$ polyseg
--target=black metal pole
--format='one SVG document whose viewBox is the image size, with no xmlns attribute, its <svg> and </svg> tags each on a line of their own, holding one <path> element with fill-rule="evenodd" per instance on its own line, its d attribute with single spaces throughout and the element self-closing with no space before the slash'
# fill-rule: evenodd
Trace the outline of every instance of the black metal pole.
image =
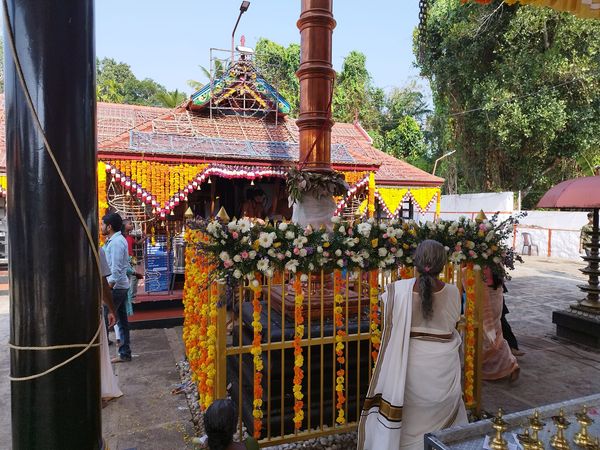
<svg viewBox="0 0 600 450">
<path fill-rule="evenodd" d="M 585 246 L 586 255 L 582 257 L 588 264 L 586 267 L 579 270 L 589 278 L 587 284 L 577 286 L 588 295 L 580 302 L 578 306 L 587 308 L 586 311 L 598 314 L 600 310 L 600 305 L 599 301 L 600 293 L 600 227 L 600 219 L 599 208 L 593 208 L 593 215 L 592 230 L 590 234 L 591 238 L 591 242 Z"/>
<path fill-rule="evenodd" d="M 233 30 L 232 32 L 231 41 L 231 64 L 233 65 L 234 61 L 235 43 L 235 33 L 241 18 L 244 12 L 243 10 L 240 10 L 238 17 Z"/>
<path fill-rule="evenodd" d="M 92 235 L 97 236 L 95 108 L 95 62 L 93 0 L 5 0 L 11 28 L 4 28 L 5 66 L 6 134 L 10 241 L 9 256 L 11 306 L 11 342 L 17 346 L 41 347 L 88 343 L 96 332 L 99 321 L 98 279 L 92 251 L 82 226 L 45 148 L 41 133 L 34 119 L 20 82 L 10 44 L 12 33 L 24 76 L 43 129 Z M 62 367 L 38 379 L 11 382 L 13 448 L 17 450 L 56 449 L 96 449 L 101 447 L 99 360 L 98 346 Z M 34 351 L 11 349 L 11 377 L 25 377 L 48 370 L 79 352 L 81 348 Z"/>
</svg>

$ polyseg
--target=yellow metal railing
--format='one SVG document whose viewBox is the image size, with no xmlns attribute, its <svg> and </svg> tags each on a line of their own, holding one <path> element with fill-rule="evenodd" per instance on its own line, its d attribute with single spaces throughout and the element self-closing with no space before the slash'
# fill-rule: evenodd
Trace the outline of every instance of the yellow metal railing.
<svg viewBox="0 0 600 450">
<path fill-rule="evenodd" d="M 302 311 L 306 326 L 298 345 L 302 349 L 304 378 L 302 384 L 305 417 L 300 428 L 294 427 L 292 416 L 293 408 L 292 393 L 293 389 L 294 345 L 293 335 L 298 324 L 290 305 L 295 294 L 292 290 L 291 274 L 284 274 L 276 284 L 269 279 L 261 286 L 263 333 L 260 346 L 261 356 L 264 362 L 263 428 L 260 445 L 273 445 L 354 430 L 360 413 L 362 395 L 366 390 L 373 365 L 370 326 L 370 305 L 365 274 L 354 276 L 347 274 L 343 277 L 345 286 L 342 291 L 344 362 L 341 366 L 345 373 L 343 388 L 346 399 L 343 405 L 344 417 L 349 419 L 341 424 L 337 423 L 336 368 L 341 365 L 336 361 L 336 330 L 334 316 L 335 305 L 332 274 L 323 272 L 309 275 L 302 284 L 304 295 Z M 249 385 L 251 365 L 243 358 L 251 354 L 249 318 L 254 312 L 248 299 L 255 292 L 248 286 L 238 288 L 232 305 L 236 323 L 225 351 L 226 361 L 219 361 L 228 368 L 217 369 L 217 373 L 227 370 L 232 377 L 218 380 L 216 397 L 232 396 L 239 405 L 252 404 L 247 398 Z M 248 423 L 248 414 L 240 407 L 240 428 L 243 418 Z M 219 328 L 225 328 L 224 314 L 219 314 Z M 229 382 L 232 388 L 227 392 Z"/>
<path fill-rule="evenodd" d="M 211 269 L 203 258 L 188 250 L 186 275 L 184 339 L 191 365 L 197 373 L 193 376 L 199 385 L 200 404 L 205 409 L 214 398 L 232 397 L 238 403 L 240 432 L 244 423 L 250 434 L 258 436 L 261 446 L 276 445 L 355 430 L 374 364 L 379 317 L 383 315 L 378 297 L 373 299 L 371 293 L 379 294 L 386 284 L 402 276 L 412 276 L 412 271 L 399 269 L 397 274 L 379 272 L 338 273 L 338 284 L 333 273 L 322 272 L 305 275 L 286 273 L 261 280 L 243 281 L 236 289 L 229 289 L 223 284 L 215 283 L 206 290 Z M 468 377 L 465 370 L 465 395 L 472 391 L 466 406 L 479 414 L 481 401 L 481 361 L 482 331 L 481 308 L 484 288 L 479 270 L 463 270 L 449 264 L 441 277 L 447 282 L 455 282 L 459 288 L 469 292 L 469 286 L 475 286 L 475 303 L 467 303 L 466 316 L 458 328 L 464 336 L 471 329 L 474 340 L 464 339 L 466 353 L 473 357 L 472 361 L 465 360 L 465 369 L 471 364 L 474 376 Z M 302 395 L 301 399 L 294 397 L 294 386 Z M 298 379 L 298 368 L 304 376 Z"/>
</svg>

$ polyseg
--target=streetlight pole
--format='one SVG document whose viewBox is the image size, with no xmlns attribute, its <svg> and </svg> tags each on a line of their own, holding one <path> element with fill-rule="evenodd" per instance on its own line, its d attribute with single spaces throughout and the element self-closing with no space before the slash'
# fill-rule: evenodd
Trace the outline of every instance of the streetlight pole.
<svg viewBox="0 0 600 450">
<path fill-rule="evenodd" d="M 237 19 L 236 23 L 232 32 L 231 43 L 231 62 L 233 65 L 234 61 L 234 53 L 235 37 L 235 33 L 241 18 L 242 14 L 247 11 L 250 5 L 250 1 L 242 1 L 242 2 L 240 6 L 240 12 Z"/>
<path fill-rule="evenodd" d="M 451 155 L 457 151 L 455 150 L 452 151 L 447 153 L 443 155 L 435 160 L 434 167 L 432 173 L 432 175 L 435 175 L 436 170 L 438 162 L 443 159 Z"/>
</svg>

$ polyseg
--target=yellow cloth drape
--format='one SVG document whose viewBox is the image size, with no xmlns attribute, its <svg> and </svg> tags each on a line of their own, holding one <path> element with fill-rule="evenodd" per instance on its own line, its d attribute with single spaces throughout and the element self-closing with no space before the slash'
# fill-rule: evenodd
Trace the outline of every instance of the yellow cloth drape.
<svg viewBox="0 0 600 450">
<path fill-rule="evenodd" d="M 556 10 L 571 13 L 579 17 L 595 19 L 600 19 L 600 0 L 505 0 L 505 3 L 511 5 L 517 3 L 532 5 L 536 6 L 549 7 Z M 487 4 L 491 2 L 491 0 L 472 0 L 478 3 Z M 470 0 L 462 0 L 464 4 Z"/>
<path fill-rule="evenodd" d="M 433 200 L 437 197 L 439 198 L 441 192 L 439 188 L 421 188 L 417 189 L 410 189 L 410 194 L 414 201 L 414 203 L 419 209 L 423 213 L 427 211 L 430 207 Z M 438 211 L 438 205 L 436 205 L 436 214 Z"/>
<path fill-rule="evenodd" d="M 375 193 L 376 189 L 375 180 L 375 175 L 372 171 L 369 175 L 368 194 L 368 217 L 370 218 L 374 217 L 375 207 Z"/>
<path fill-rule="evenodd" d="M 395 214 L 398 208 L 401 204 L 409 190 L 408 188 L 386 188 L 382 187 L 377 190 L 379 196 L 391 213 Z"/>
<path fill-rule="evenodd" d="M 6 175 L 0 175 L 0 187 L 4 190 L 8 189 L 7 188 L 7 179 Z"/>
<path fill-rule="evenodd" d="M 359 210 L 361 214 L 364 214 L 365 210 L 366 212 L 368 202 L 366 198 L 365 200 L 362 201 L 359 207 Z"/>
<path fill-rule="evenodd" d="M 431 207 L 434 200 L 436 200 L 435 213 L 439 217 L 441 205 L 441 192 L 440 188 L 401 188 L 381 187 L 376 189 L 378 195 L 379 201 L 383 202 L 392 215 L 396 215 L 403 202 L 407 196 L 411 199 L 413 203 L 421 213 L 427 212 Z M 359 210 L 364 213 L 368 205 L 367 199 L 360 204 Z"/>
</svg>

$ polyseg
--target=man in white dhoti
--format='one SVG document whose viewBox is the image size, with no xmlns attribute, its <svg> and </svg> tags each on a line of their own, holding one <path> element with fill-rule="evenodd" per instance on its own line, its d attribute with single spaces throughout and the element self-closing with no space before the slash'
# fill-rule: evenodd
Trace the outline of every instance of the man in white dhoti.
<svg viewBox="0 0 600 450">
<path fill-rule="evenodd" d="M 460 317 L 460 296 L 456 286 L 443 283 L 438 277 L 445 265 L 447 257 L 444 247 L 436 241 L 426 240 L 420 244 L 415 253 L 414 262 L 419 277 L 395 282 L 387 286 L 383 295 L 384 311 L 381 348 L 360 418 L 358 444 L 358 450 L 424 449 L 423 437 L 425 433 L 468 422 L 462 395 L 459 351 L 461 340 L 456 330 L 456 324 Z"/>
</svg>

